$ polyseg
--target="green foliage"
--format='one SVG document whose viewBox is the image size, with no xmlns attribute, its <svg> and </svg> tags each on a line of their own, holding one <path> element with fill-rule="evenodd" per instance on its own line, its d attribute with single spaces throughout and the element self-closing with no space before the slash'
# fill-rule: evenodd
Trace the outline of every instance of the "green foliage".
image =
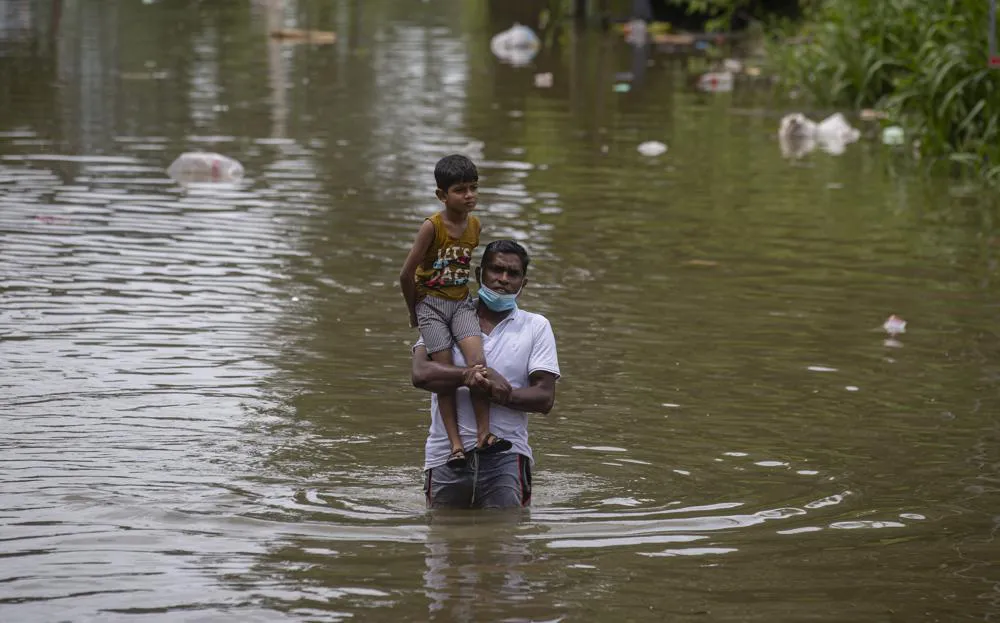
<svg viewBox="0 0 1000 623">
<path fill-rule="evenodd" d="M 974 168 L 988 178 L 1000 181 L 1000 71 L 988 69 L 988 3 L 982 0 L 830 0 L 814 8 L 799 34 L 799 43 L 790 45 L 786 39 L 772 41 L 770 55 L 786 86 L 807 91 L 819 104 L 886 110 L 892 123 L 902 123 L 909 136 L 919 138 L 922 153 Z"/>
<path fill-rule="evenodd" d="M 688 13 L 700 13 L 713 16 L 706 23 L 704 28 L 708 31 L 719 31 L 727 29 L 733 16 L 737 10 L 748 8 L 751 4 L 751 0 L 668 0 L 673 4 L 684 6 Z"/>
</svg>

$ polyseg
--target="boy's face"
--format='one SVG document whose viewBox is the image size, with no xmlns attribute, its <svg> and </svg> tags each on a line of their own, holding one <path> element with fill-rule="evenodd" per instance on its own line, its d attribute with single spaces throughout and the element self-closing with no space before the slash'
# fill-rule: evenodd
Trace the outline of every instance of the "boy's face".
<svg viewBox="0 0 1000 623">
<path fill-rule="evenodd" d="M 472 181 L 468 182 L 462 182 L 451 185 L 447 190 L 437 189 L 436 194 L 439 200 L 443 202 L 447 210 L 465 213 L 470 212 L 476 208 L 478 192 L 478 181 Z"/>
</svg>

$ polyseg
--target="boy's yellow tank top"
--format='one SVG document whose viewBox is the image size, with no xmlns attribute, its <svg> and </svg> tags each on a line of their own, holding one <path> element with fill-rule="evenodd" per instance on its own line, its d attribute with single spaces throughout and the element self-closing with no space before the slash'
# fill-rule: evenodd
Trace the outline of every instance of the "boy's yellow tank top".
<svg viewBox="0 0 1000 623">
<path fill-rule="evenodd" d="M 439 212 L 427 219 L 434 225 L 435 238 L 415 272 L 418 297 L 422 298 L 428 295 L 450 300 L 461 300 L 470 295 L 468 285 L 471 274 L 471 261 L 474 250 L 478 246 L 481 227 L 478 218 L 470 215 L 465 232 L 458 239 L 450 237 L 442 219 L 442 214 Z"/>
</svg>

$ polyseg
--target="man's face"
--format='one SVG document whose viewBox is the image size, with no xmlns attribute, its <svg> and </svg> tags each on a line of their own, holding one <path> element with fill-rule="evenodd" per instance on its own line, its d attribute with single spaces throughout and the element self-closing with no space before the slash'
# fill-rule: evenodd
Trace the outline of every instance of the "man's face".
<svg viewBox="0 0 1000 623">
<path fill-rule="evenodd" d="M 480 268 L 480 283 L 493 290 L 500 293 L 514 294 L 519 292 L 527 280 L 524 273 L 520 257 L 514 253 L 501 253 L 494 253 Z"/>
</svg>

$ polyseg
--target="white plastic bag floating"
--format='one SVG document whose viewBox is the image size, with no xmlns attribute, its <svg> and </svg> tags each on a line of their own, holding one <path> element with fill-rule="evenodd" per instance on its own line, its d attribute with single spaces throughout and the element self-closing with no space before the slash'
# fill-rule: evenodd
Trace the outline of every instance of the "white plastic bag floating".
<svg viewBox="0 0 1000 623">
<path fill-rule="evenodd" d="M 778 134 L 779 144 L 783 157 L 790 158 L 801 158 L 815 149 L 816 145 L 816 124 L 800 113 L 793 113 L 784 116 L 780 121 Z"/>
<path fill-rule="evenodd" d="M 850 126 L 841 113 L 835 113 L 822 121 L 816 126 L 817 140 L 822 149 L 834 155 L 839 155 L 845 152 L 846 145 L 857 141 L 860 137 L 860 131 Z"/>
<path fill-rule="evenodd" d="M 554 85 L 553 75 L 550 71 L 545 73 L 539 73 L 534 76 L 534 85 L 539 88 L 550 88 Z"/>
<path fill-rule="evenodd" d="M 850 126 L 840 112 L 831 115 L 817 124 L 800 113 L 792 113 L 783 117 L 779 125 L 778 137 L 782 153 L 785 157 L 801 157 L 819 147 L 828 153 L 835 155 L 843 154 L 848 144 L 855 142 L 860 139 L 860 131 Z"/>
<path fill-rule="evenodd" d="M 541 47 L 541 43 L 534 31 L 516 22 L 510 29 L 498 33 L 491 39 L 490 46 L 492 53 L 502 61 L 515 65 L 524 65 L 530 63 Z"/>
<path fill-rule="evenodd" d="M 667 147 L 664 143 L 657 141 L 647 141 L 638 145 L 637 149 L 643 156 L 653 157 L 661 155 L 667 151 Z"/>
<path fill-rule="evenodd" d="M 180 155 L 167 169 L 167 174 L 175 180 L 181 183 L 192 183 L 215 182 L 229 183 L 239 181 L 244 175 L 243 166 L 237 161 L 221 154 L 210 152 L 187 152 Z"/>
</svg>

